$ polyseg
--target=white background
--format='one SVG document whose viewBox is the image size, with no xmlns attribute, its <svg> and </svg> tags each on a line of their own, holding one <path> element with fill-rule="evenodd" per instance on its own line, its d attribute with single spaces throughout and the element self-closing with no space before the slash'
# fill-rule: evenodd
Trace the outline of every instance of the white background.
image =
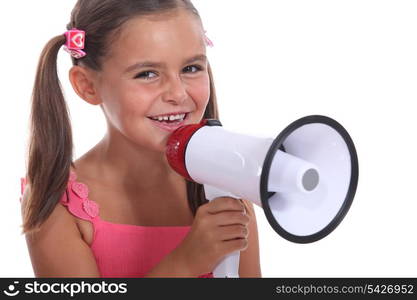
<svg viewBox="0 0 417 300">
<path fill-rule="evenodd" d="M 351 0 L 347 1 L 205 0 L 194 0 L 195 6 L 199 9 L 209 36 L 216 46 L 207 50 L 214 72 L 222 123 L 225 128 L 257 135 L 274 137 L 289 123 L 302 116 L 313 114 L 327 115 L 339 121 L 350 133 L 357 147 L 360 165 L 360 178 L 356 197 L 349 213 L 341 224 L 331 235 L 316 243 L 305 245 L 291 243 L 278 236 L 269 226 L 261 208 L 257 209 L 263 277 L 382 277 L 417 276 L 417 197 L 416 193 L 417 145 L 416 141 L 417 61 L 417 1 Z M 27 144 L 30 96 L 39 55 L 46 42 L 54 36 L 63 33 L 75 1 L 3 1 L 0 9 L 1 41 L 0 54 L 1 58 L 0 87 L 2 108 L 0 122 L 2 145 L 1 149 L 0 252 L 0 277 L 32 277 L 33 273 L 24 238 L 20 231 L 21 220 L 19 204 L 20 178 L 25 173 L 25 153 Z M 77 97 L 70 87 L 67 76 L 70 60 L 66 52 L 61 51 L 59 59 L 60 76 L 70 108 L 77 158 L 97 142 L 105 132 L 105 125 L 101 110 L 86 104 Z"/>
</svg>

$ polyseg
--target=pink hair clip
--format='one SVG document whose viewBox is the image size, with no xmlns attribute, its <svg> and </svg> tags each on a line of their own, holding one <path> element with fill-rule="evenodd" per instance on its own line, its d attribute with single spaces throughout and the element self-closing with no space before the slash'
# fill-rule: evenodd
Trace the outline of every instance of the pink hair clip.
<svg viewBox="0 0 417 300">
<path fill-rule="evenodd" d="M 85 45 L 85 33 L 84 31 L 74 28 L 65 32 L 66 40 L 66 42 L 64 48 L 65 51 L 71 54 L 71 56 L 77 59 L 84 57 L 87 53 L 81 50 L 84 49 Z"/>
<path fill-rule="evenodd" d="M 204 31 L 205 37 L 204 35 L 205 41 L 207 46 L 212 47 L 214 46 L 213 42 L 210 40 L 206 34 L 207 31 Z"/>
</svg>

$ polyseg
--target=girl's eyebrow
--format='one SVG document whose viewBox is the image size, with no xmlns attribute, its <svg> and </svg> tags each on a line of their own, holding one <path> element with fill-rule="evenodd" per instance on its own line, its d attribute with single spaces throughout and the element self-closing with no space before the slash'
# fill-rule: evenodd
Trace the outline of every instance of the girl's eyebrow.
<svg viewBox="0 0 417 300">
<path fill-rule="evenodd" d="M 165 63 L 146 61 L 142 62 L 139 62 L 132 65 L 127 68 L 124 72 L 124 73 L 128 73 L 136 69 L 143 68 L 147 68 L 149 67 L 154 68 L 158 68 L 166 66 L 166 64 Z M 184 64 L 187 64 L 195 62 L 200 60 L 204 62 L 208 61 L 207 60 L 207 56 L 203 54 L 199 54 L 184 61 Z"/>
</svg>

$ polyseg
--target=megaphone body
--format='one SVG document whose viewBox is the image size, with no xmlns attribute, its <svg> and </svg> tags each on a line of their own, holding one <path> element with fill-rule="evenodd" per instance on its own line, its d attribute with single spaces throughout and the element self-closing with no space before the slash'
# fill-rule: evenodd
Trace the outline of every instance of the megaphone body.
<svg viewBox="0 0 417 300">
<path fill-rule="evenodd" d="M 308 116 L 295 121 L 287 127 L 275 138 L 263 138 L 237 133 L 224 129 L 218 120 L 203 120 L 198 124 L 186 125 L 175 130 L 168 139 L 166 154 L 168 161 L 172 168 L 187 179 L 204 185 L 205 196 L 210 201 L 218 197 L 228 196 L 248 200 L 263 208 L 269 223 L 276 232 L 287 240 L 298 243 L 310 243 L 323 238 L 336 228 L 346 214 L 353 200 L 358 180 L 358 161 L 354 144 L 346 130 L 334 120 L 324 116 Z M 226 256 L 213 270 L 214 277 L 238 277 L 239 251 Z"/>
</svg>

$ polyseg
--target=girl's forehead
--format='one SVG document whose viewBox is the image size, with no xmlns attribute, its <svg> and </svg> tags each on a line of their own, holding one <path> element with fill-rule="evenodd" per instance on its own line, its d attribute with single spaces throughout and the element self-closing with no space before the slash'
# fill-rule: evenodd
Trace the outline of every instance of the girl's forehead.
<svg viewBox="0 0 417 300">
<path fill-rule="evenodd" d="M 125 60 L 130 58 L 134 59 L 138 57 L 149 57 L 167 54 L 182 53 L 185 55 L 203 51 L 205 49 L 204 32 L 200 20 L 194 15 L 184 10 L 173 13 L 169 13 L 162 15 L 140 17 L 136 17 L 127 22 L 120 31 L 119 35 L 114 40 L 111 46 L 111 51 L 114 57 Z"/>
</svg>

